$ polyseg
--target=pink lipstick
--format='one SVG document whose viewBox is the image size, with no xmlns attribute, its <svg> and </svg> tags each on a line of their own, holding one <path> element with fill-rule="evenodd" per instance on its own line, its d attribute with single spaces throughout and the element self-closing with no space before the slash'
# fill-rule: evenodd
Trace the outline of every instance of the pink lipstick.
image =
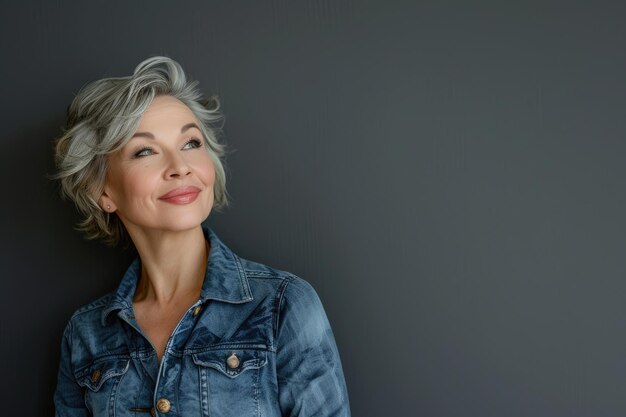
<svg viewBox="0 0 626 417">
<path fill-rule="evenodd" d="M 158 199 L 168 203 L 180 205 L 188 204 L 196 200 L 197 197 L 201 190 L 199 188 L 192 186 L 183 187 L 177 188 L 163 195 Z"/>
</svg>

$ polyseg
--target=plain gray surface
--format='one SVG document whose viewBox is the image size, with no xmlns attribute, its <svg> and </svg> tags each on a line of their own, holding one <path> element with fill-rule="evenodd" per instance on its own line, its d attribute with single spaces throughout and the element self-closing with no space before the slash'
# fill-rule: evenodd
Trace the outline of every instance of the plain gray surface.
<svg viewBox="0 0 626 417">
<path fill-rule="evenodd" d="M 354 416 L 626 416 L 625 262 L 625 150 L 626 70 L 624 8 L 617 2 L 506 2 L 242 1 L 58 2 L 39 0 L 3 5 L 1 21 L 2 139 L 2 265 L 1 269 L 2 409 L 4 415 L 51 415 L 61 330 L 74 309 L 115 286 L 130 256 L 83 239 L 72 227 L 77 218 L 70 203 L 61 201 L 45 175 L 52 172 L 52 139 L 58 134 L 73 94 L 86 82 L 106 76 L 128 75 L 143 58 L 162 53 L 178 60 L 207 94 L 219 94 L 227 117 L 224 138 L 230 150 L 227 161 L 232 207 L 208 220 L 223 240 L 241 256 L 294 272 L 311 282 L 320 294 L 332 323 L 344 365 Z"/>
</svg>

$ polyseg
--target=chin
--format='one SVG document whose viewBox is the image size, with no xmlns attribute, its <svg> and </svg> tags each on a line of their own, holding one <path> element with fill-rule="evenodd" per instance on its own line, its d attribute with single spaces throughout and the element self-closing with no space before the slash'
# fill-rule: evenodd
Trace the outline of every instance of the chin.
<svg viewBox="0 0 626 417">
<path fill-rule="evenodd" d="M 127 229 L 139 229 L 168 232 L 182 232 L 201 227 L 202 223 L 208 218 L 212 210 L 212 205 L 199 205 L 195 207 L 188 207 L 182 210 L 179 209 L 147 213 L 142 217 L 137 215 L 132 218 L 121 218 Z"/>
<path fill-rule="evenodd" d="M 163 229 L 173 231 L 184 231 L 201 227 L 202 223 L 208 218 L 209 214 L 207 213 L 199 213 L 195 215 L 180 216 L 176 218 L 166 222 L 163 225 Z"/>
</svg>

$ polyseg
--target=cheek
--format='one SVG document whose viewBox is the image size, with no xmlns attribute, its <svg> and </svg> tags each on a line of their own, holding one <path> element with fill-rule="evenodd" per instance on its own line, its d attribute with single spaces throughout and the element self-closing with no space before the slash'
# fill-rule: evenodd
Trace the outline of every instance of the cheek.
<svg viewBox="0 0 626 417">
<path fill-rule="evenodd" d="M 142 199 L 145 197 L 150 196 L 155 188 L 153 184 L 140 176 L 127 182 L 125 189 L 125 194 L 128 199 Z"/>
<path fill-rule="evenodd" d="M 211 157 L 207 152 L 203 155 L 199 155 L 195 163 L 196 167 L 196 171 L 198 176 L 203 183 L 208 186 L 212 186 L 215 181 L 215 170 L 214 163 Z"/>
<path fill-rule="evenodd" d="M 128 202 L 150 196 L 155 188 L 158 178 L 151 173 L 150 167 L 138 167 L 135 169 L 128 169 L 120 172 L 112 178 L 110 182 L 114 194 Z"/>
<path fill-rule="evenodd" d="M 148 167 L 144 167 L 139 169 L 133 170 L 135 172 L 129 172 L 125 179 L 125 192 L 127 196 L 140 198 L 150 196 L 156 189 L 159 183 L 160 177 L 160 173 Z"/>
</svg>

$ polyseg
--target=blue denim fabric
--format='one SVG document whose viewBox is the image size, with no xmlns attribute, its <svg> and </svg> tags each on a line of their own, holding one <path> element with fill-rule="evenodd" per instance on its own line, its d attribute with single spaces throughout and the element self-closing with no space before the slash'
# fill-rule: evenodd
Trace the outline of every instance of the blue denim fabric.
<svg viewBox="0 0 626 417">
<path fill-rule="evenodd" d="M 308 283 L 292 274 L 240 258 L 224 245 L 211 229 L 203 229 L 211 248 L 200 300 L 186 312 L 169 339 L 160 366 L 153 347 L 143 335 L 134 317 L 132 301 L 140 271 L 139 259 L 130 266 L 116 291 L 77 310 L 66 327 L 63 338 L 57 388 L 54 397 L 57 416 L 148 416 L 152 415 L 193 417 L 252 416 L 349 416 L 350 412 L 345 382 L 335 341 L 319 298 Z"/>
</svg>

